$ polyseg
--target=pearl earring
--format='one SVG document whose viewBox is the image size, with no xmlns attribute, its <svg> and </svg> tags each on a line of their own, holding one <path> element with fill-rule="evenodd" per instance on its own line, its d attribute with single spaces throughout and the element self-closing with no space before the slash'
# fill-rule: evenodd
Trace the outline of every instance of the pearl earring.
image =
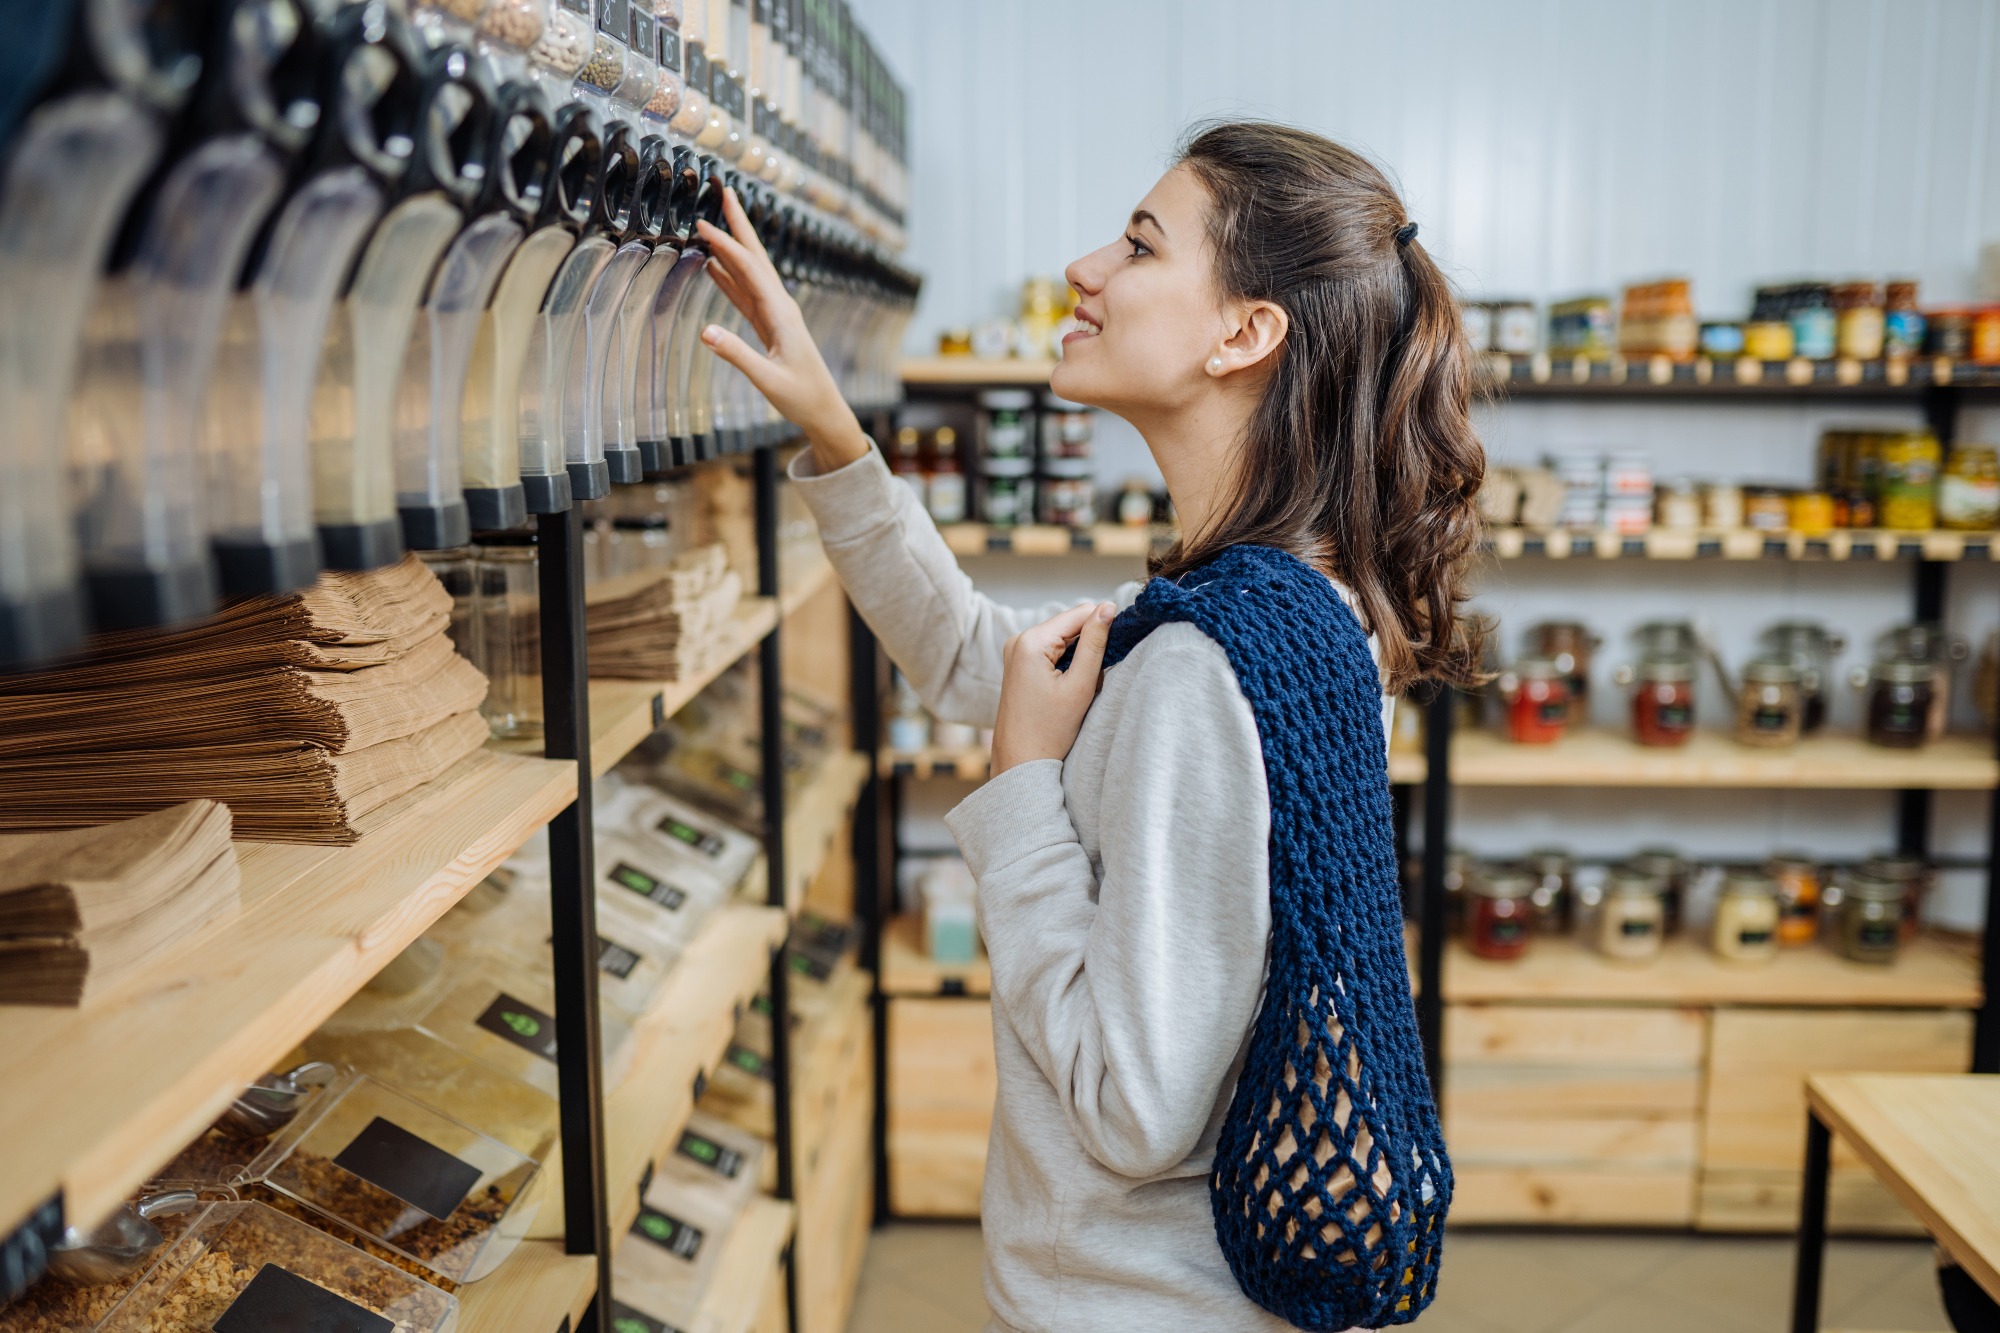
<svg viewBox="0 0 2000 1333">
<path fill-rule="evenodd" d="M 1210 372 L 1219 372 L 1223 367 L 1222 359 L 1218 356 L 1214 356 L 1208 360 L 1207 367 Z"/>
</svg>

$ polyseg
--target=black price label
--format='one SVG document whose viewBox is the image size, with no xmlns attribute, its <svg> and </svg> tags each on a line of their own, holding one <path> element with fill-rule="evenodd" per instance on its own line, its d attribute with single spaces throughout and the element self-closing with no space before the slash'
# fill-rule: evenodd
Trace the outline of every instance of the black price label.
<svg viewBox="0 0 2000 1333">
<path fill-rule="evenodd" d="M 813 953 L 794 948 L 789 954 L 789 961 L 792 972 L 816 981 L 825 982 L 831 975 L 832 967 L 826 959 Z"/>
<path fill-rule="evenodd" d="M 727 1062 L 742 1071 L 767 1081 L 774 1081 L 774 1076 L 767 1059 L 755 1051 L 740 1045 L 732 1045 L 724 1056 Z"/>
<path fill-rule="evenodd" d="M 639 4 L 632 6 L 630 14 L 629 43 L 632 50 L 648 58 L 653 58 L 657 44 L 655 19 L 646 0 L 642 0 Z"/>
<path fill-rule="evenodd" d="M 682 67 L 682 57 L 680 35 L 676 29 L 664 24 L 657 24 L 656 29 L 658 45 L 657 59 L 662 66 L 678 74 Z"/>
<path fill-rule="evenodd" d="M 692 1261 L 697 1257 L 705 1238 L 705 1232 L 667 1214 L 643 1206 L 632 1228 L 632 1232 L 683 1260 Z"/>
<path fill-rule="evenodd" d="M 476 1021 L 478 1026 L 552 1063 L 557 1059 L 557 1035 L 554 1017 L 503 992 L 487 1008 Z"/>
<path fill-rule="evenodd" d="M 395 1323 L 286 1269 L 266 1263 L 212 1326 L 214 1333 L 394 1333 Z"/>
<path fill-rule="evenodd" d="M 692 1130 L 684 1130 L 676 1149 L 678 1153 L 728 1179 L 735 1179 L 744 1163 L 740 1153 Z"/>
<path fill-rule="evenodd" d="M 710 68 L 703 43 L 689 41 L 684 49 L 685 69 L 685 83 L 691 89 L 704 94 L 708 91 L 711 79 Z"/>
<path fill-rule="evenodd" d="M 621 980 L 628 979 L 632 972 L 643 959 L 640 954 L 599 936 L 600 953 L 598 962 L 600 970 Z"/>
<path fill-rule="evenodd" d="M 627 41 L 630 29 L 629 0 L 599 0 L 598 31 L 621 42 Z"/>
<path fill-rule="evenodd" d="M 657 830 L 703 854 L 712 858 L 720 855 L 724 848 L 724 841 L 714 833 L 691 824 L 670 814 L 656 824 Z"/>
<path fill-rule="evenodd" d="M 687 895 L 684 891 L 626 862 L 618 862 L 608 876 L 614 883 L 671 911 L 678 911 L 685 904 Z"/>
<path fill-rule="evenodd" d="M 743 83 L 739 79 L 727 78 L 723 80 L 723 94 L 725 107 L 732 116 L 740 121 L 747 115 L 747 102 Z"/>
<path fill-rule="evenodd" d="M 334 1164 L 440 1221 L 447 1219 L 477 1183 L 481 1174 L 479 1169 L 384 1118 L 376 1117 L 334 1160 Z"/>
<path fill-rule="evenodd" d="M 612 1314 L 610 1322 L 610 1333 L 681 1333 L 677 1328 L 634 1309 L 614 1299 L 612 1303 Z"/>
</svg>

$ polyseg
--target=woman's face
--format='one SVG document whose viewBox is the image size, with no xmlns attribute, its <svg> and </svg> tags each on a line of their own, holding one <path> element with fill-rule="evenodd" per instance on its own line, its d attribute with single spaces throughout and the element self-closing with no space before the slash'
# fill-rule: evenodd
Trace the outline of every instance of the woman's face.
<svg viewBox="0 0 2000 1333">
<path fill-rule="evenodd" d="M 1075 314 L 1080 327 L 1063 340 L 1062 358 L 1050 379 L 1055 394 L 1136 420 L 1182 406 L 1206 384 L 1203 366 L 1226 334 L 1215 289 L 1207 229 L 1210 201 L 1206 191 L 1189 170 L 1179 167 L 1168 172 L 1138 205 L 1119 239 L 1069 264 L 1064 276 L 1080 298 Z"/>
</svg>

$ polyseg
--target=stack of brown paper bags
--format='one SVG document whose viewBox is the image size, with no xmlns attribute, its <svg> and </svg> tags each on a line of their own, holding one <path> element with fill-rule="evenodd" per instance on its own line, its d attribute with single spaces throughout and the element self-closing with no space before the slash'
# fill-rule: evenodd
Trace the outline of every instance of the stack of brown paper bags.
<svg viewBox="0 0 2000 1333">
<path fill-rule="evenodd" d="M 674 682 L 703 670 L 720 647 L 724 630 L 742 597 L 742 579 L 730 568 L 721 544 L 712 544 L 687 553 L 666 570 L 643 572 L 593 584 L 586 598 L 590 674 L 594 677 Z"/>
<path fill-rule="evenodd" d="M 302 595 L 244 599 L 200 625 L 164 635 L 123 633 L 98 636 L 89 655 L 74 665 L 30 676 L 0 678 L 0 830 L 59 828 L 129 818 L 186 800 L 208 798 L 230 805 L 237 835 L 248 839 L 329 844 L 352 843 L 360 817 L 446 771 L 482 745 L 488 732 L 477 711 L 487 689 L 484 675 L 455 653 L 447 635 L 452 599 L 422 563 L 412 555 L 396 566 L 361 574 L 328 574 Z"/>
<path fill-rule="evenodd" d="M 211 800 L 187 802 L 119 823 L 57 832 L 0 836 L 0 1004 L 76 1006 L 209 925 L 240 911 L 239 876 L 228 808 Z"/>
</svg>

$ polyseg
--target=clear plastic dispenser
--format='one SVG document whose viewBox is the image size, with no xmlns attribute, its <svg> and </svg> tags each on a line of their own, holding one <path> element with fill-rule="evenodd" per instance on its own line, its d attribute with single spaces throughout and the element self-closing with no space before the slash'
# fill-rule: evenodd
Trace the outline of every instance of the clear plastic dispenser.
<svg viewBox="0 0 2000 1333">
<path fill-rule="evenodd" d="M 511 428 L 514 412 L 495 413 L 496 352 L 502 283 L 513 273 L 521 251 L 541 219 L 554 139 L 552 119 L 545 97 L 529 82 L 507 84 L 499 93 L 496 146 L 488 195 L 480 208 L 501 208 L 520 230 L 520 238 L 500 258 L 488 280 L 481 306 L 472 312 L 472 330 L 455 411 L 441 398 L 436 405 L 457 437 L 466 507 L 474 531 L 519 527 L 529 514 L 520 474 L 518 445 L 509 429 L 503 442 L 495 425 L 503 416 Z M 542 290 L 567 247 L 567 236 L 548 227 L 561 246 L 542 274 Z M 515 373 L 508 377 L 518 395 L 518 358 L 514 359 Z M 541 298 L 539 290 L 527 295 L 536 306 Z"/>
<path fill-rule="evenodd" d="M 563 459 L 575 500 L 602 499 L 609 493 L 610 475 L 595 432 L 571 434 L 566 428 L 569 410 L 566 401 L 574 350 L 581 337 L 586 302 L 599 276 L 618 246 L 614 238 L 627 230 L 639 165 L 637 151 L 626 132 L 605 131 L 597 190 L 579 241 L 556 273 L 543 303 L 541 320 L 530 345 L 524 377 L 519 428 L 525 477 L 530 455 L 553 450 Z"/>
<path fill-rule="evenodd" d="M 387 1327 L 399 1333 L 449 1333 L 458 1323 L 457 1299 L 413 1275 L 366 1254 L 313 1227 L 259 1203 L 225 1202 L 209 1205 L 174 1243 L 164 1250 L 128 1296 L 99 1324 L 99 1333 L 207 1333 L 215 1329 L 349 1329 Z"/>
<path fill-rule="evenodd" d="M 672 251 L 660 258 L 673 182 L 673 152 L 665 139 L 649 134 L 639 141 L 640 169 L 628 231 L 586 304 L 585 429 L 599 433 L 613 482 L 632 484 L 643 479 L 644 465 L 631 395 L 626 392 L 628 345 L 638 342 L 640 312 L 650 308 L 651 295 L 673 259 Z"/>
<path fill-rule="evenodd" d="M 382 6 L 367 4 L 338 10 L 333 21 L 337 40 L 354 48 L 337 75 L 343 85 L 365 90 L 379 135 L 362 158 L 395 195 L 364 245 L 329 322 L 313 393 L 311 419 L 314 517 L 328 567 L 364 571 L 394 562 L 403 551 L 396 511 L 391 430 L 395 390 L 408 335 L 425 280 L 458 221 L 458 209 L 433 190 L 395 201 L 418 184 L 416 160 L 431 135 L 423 60 L 405 23 Z"/>
<path fill-rule="evenodd" d="M 0 286 L 9 296 L 0 306 L 0 433 L 0 671 L 43 664 L 80 646 L 85 634 L 76 540 L 67 505 L 66 424 L 84 317 L 115 227 L 161 146 L 160 129 L 149 111 L 119 93 L 98 89 L 77 92 L 40 106 L 21 123 L 0 178 Z"/>
<path fill-rule="evenodd" d="M 558 273 L 576 245 L 575 230 L 587 221 L 594 205 L 602 164 L 601 128 L 594 113 L 579 104 L 568 104 L 554 111 L 552 147 L 543 169 L 538 225 L 516 251 L 497 285 L 476 342 L 463 412 L 462 427 L 468 486 L 512 474 L 520 479 L 528 514 L 560 513 L 571 506 L 570 482 L 558 440 L 552 443 L 537 430 L 523 432 L 522 422 L 542 420 L 546 334 L 543 310 Z"/>
<path fill-rule="evenodd" d="M 293 3 L 240 0 L 221 27 L 238 78 L 215 82 L 218 118 L 239 117 L 295 156 L 292 186 L 253 244 L 225 319 L 202 429 L 202 476 L 210 542 L 224 595 L 283 594 L 310 585 L 321 566 L 312 518 L 310 423 L 311 391 L 333 302 L 361 242 L 381 209 L 382 193 L 365 161 L 382 158 L 381 133 L 366 95 L 367 83 L 345 80 L 337 74 L 356 49 L 352 43 L 332 44 Z"/>
<path fill-rule="evenodd" d="M 602 395 L 605 371 L 617 338 L 624 295 L 651 252 L 652 244 L 643 238 L 646 228 L 658 230 L 659 164 L 641 154 L 644 144 L 634 127 L 623 121 L 612 121 L 607 136 L 607 161 L 623 157 L 629 167 L 622 199 L 612 199 L 608 191 L 600 197 L 601 227 L 614 249 L 582 297 L 580 326 L 572 336 L 562 393 L 562 426 L 566 457 L 574 476 L 579 466 L 602 467 L 608 482 L 629 483 L 642 479 L 636 448 L 613 455 L 602 428 Z"/>
<path fill-rule="evenodd" d="M 660 381 L 656 386 L 656 401 L 666 402 L 668 432 L 674 457 L 684 463 L 711 457 L 706 440 L 697 436 L 694 405 L 690 398 L 690 374 L 698 352 L 704 349 L 699 337 L 707 313 L 719 291 L 704 273 L 708 249 L 698 234 L 692 234 L 683 255 L 695 255 L 699 261 L 688 276 L 674 320 L 665 358 L 659 369 Z M 720 225 L 722 196 L 721 163 L 703 155 L 696 164 L 701 180 L 694 207 L 696 218 Z"/>
<path fill-rule="evenodd" d="M 462 410 L 478 332 L 503 269 L 525 235 L 525 219 L 533 215 L 539 188 L 533 177 L 547 156 L 549 129 L 538 95 L 525 85 L 516 85 L 503 114 L 499 94 L 476 68 L 463 85 L 491 109 L 482 119 L 488 142 L 470 148 L 455 164 L 459 179 L 476 183 L 479 191 L 468 204 L 469 221 L 443 254 L 430 281 L 421 317 L 413 330 L 396 409 L 398 500 L 406 544 L 417 549 L 438 549 L 462 543 L 472 528 L 505 529 L 526 521 L 525 497 L 518 484 L 469 487 L 463 479 Z M 517 161 L 528 169 L 525 181 L 515 175 Z"/>
<path fill-rule="evenodd" d="M 653 256 L 636 284 L 644 304 L 628 301 L 625 318 L 621 396 L 631 404 L 628 410 L 645 471 L 652 476 L 683 462 L 673 455 L 667 425 L 667 403 L 661 392 L 661 378 L 674 318 L 691 276 L 702 266 L 702 256 L 687 253 L 701 180 L 695 153 L 684 146 L 672 149 L 666 224 Z"/>
<path fill-rule="evenodd" d="M 456 427 L 466 365 L 484 303 L 506 254 L 522 235 L 519 223 L 499 212 L 486 214 L 460 233 L 460 223 L 486 190 L 494 148 L 495 92 L 465 47 L 449 44 L 437 46 L 427 57 L 425 111 L 405 209 L 423 205 L 422 232 L 410 232 L 409 259 L 421 308 L 409 318 L 396 365 L 397 381 L 391 419 L 395 498 L 404 546 L 415 549 L 443 549 L 466 544 L 471 530 L 462 488 Z M 398 286 L 386 304 L 390 318 L 400 318 L 409 289 Z"/>
<path fill-rule="evenodd" d="M 677 373 L 678 395 L 684 406 L 686 431 L 692 442 L 692 456 L 699 460 L 720 457 L 724 445 L 716 433 L 711 391 L 713 363 L 718 360 L 700 341 L 701 330 L 720 319 L 729 303 L 719 287 L 704 274 L 694 295 L 684 331 L 681 365 Z M 709 158 L 706 164 L 710 190 L 701 215 L 716 226 L 722 226 L 722 202 L 730 178 L 727 167 L 719 159 Z"/>
</svg>

